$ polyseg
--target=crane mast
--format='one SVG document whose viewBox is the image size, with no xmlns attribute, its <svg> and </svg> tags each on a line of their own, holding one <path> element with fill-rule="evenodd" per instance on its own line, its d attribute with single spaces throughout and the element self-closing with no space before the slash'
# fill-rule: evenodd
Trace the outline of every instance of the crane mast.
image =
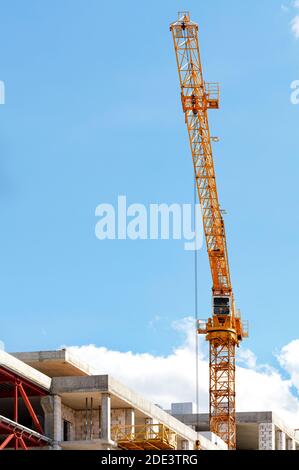
<svg viewBox="0 0 299 470">
<path fill-rule="evenodd" d="M 189 12 L 180 12 L 178 20 L 170 25 L 173 38 L 180 83 L 182 105 L 188 132 L 198 194 L 203 220 L 203 224 L 212 280 L 212 316 L 206 321 L 199 321 L 197 330 L 199 334 L 204 334 L 209 344 L 209 366 L 210 430 L 223 439 L 228 445 L 229 449 L 236 449 L 235 385 L 235 348 L 248 334 L 240 319 L 240 314 L 235 308 L 231 282 L 224 223 L 218 198 L 211 139 L 208 117 L 208 109 L 219 109 L 219 83 L 206 83 L 203 78 L 198 39 L 198 25 L 190 20 Z"/>
</svg>

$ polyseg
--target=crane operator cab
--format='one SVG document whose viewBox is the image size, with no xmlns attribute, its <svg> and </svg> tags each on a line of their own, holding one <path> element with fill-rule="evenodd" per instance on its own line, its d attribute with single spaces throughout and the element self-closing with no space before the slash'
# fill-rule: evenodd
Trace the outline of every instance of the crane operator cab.
<svg viewBox="0 0 299 470">
<path fill-rule="evenodd" d="M 212 303 L 213 301 L 213 315 L 220 316 L 227 316 L 231 315 L 232 309 L 232 301 L 231 296 L 227 295 L 226 296 L 222 295 L 223 296 L 213 296 Z"/>
</svg>

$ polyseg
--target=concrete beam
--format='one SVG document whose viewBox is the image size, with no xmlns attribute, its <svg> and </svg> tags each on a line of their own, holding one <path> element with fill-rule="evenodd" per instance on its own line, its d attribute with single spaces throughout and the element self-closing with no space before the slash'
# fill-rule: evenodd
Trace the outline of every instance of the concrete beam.
<svg viewBox="0 0 299 470">
<path fill-rule="evenodd" d="M 9 354 L 4 351 L 0 350 L 0 366 L 1 366 L 11 371 L 17 375 L 48 391 L 51 385 L 51 379 L 47 376 L 26 364 L 20 360 Z"/>
<path fill-rule="evenodd" d="M 72 393 L 103 392 L 109 392 L 108 383 L 108 375 L 94 375 L 96 376 L 58 377 L 54 377 L 52 380 L 51 392 L 54 394 L 68 393 Z"/>
<path fill-rule="evenodd" d="M 26 352 L 20 352 L 12 353 L 12 355 L 34 368 L 42 372 L 50 377 L 73 376 L 83 376 L 96 374 L 96 370 L 72 353 L 67 349 L 62 349 L 60 350 Z"/>
<path fill-rule="evenodd" d="M 94 439 L 92 440 L 86 440 L 66 441 L 62 442 L 62 449 L 65 450 L 117 450 L 117 446 L 115 443 L 111 442 L 109 443 L 104 440 L 100 439 Z"/>
</svg>

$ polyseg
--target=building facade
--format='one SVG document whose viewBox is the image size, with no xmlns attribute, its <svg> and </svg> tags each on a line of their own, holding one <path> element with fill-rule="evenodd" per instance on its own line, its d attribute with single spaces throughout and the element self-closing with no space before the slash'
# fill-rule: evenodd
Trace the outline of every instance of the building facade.
<svg viewBox="0 0 299 470">
<path fill-rule="evenodd" d="M 163 449 L 180 449 L 185 450 L 197 448 L 215 450 L 228 448 L 223 441 L 216 442 L 213 436 L 201 434 L 109 375 L 99 375 L 89 366 L 82 362 L 65 349 L 56 351 L 46 351 L 9 354 L 0 350 L 0 450 L 9 449 L 33 449 L 75 450 L 126 449 L 130 450 Z"/>
<path fill-rule="evenodd" d="M 239 412 L 236 414 L 237 428 L 237 450 L 299 450 L 299 432 L 286 425 L 281 418 L 271 411 L 264 412 Z M 181 421 L 206 436 L 209 429 L 209 415 L 203 413 L 197 414 L 190 412 L 184 413 L 184 409 L 186 409 L 188 404 L 183 403 L 172 404 L 170 413 Z M 189 412 L 191 405 L 189 403 Z"/>
</svg>

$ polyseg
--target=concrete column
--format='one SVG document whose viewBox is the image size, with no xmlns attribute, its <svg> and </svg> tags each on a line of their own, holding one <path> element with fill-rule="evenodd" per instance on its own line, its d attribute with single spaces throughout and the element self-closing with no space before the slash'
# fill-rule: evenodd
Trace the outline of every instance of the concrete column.
<svg viewBox="0 0 299 470">
<path fill-rule="evenodd" d="M 44 412 L 44 431 L 46 436 L 52 438 L 53 438 L 53 408 L 52 397 L 50 396 L 45 396 L 41 398 L 41 405 Z"/>
<path fill-rule="evenodd" d="M 296 443 L 294 439 L 287 437 L 287 441 L 286 439 L 287 445 L 287 450 L 296 450 Z"/>
<path fill-rule="evenodd" d="M 274 424 L 270 423 L 260 423 L 259 426 L 259 450 L 275 450 L 275 428 Z"/>
<path fill-rule="evenodd" d="M 135 424 L 135 410 L 133 409 L 126 409 L 126 419 L 125 417 L 126 425 L 129 426 L 134 426 Z"/>
<path fill-rule="evenodd" d="M 135 410 L 133 409 L 126 409 L 125 412 L 125 422 L 126 426 L 131 427 L 131 437 L 134 438 L 135 432 Z"/>
<path fill-rule="evenodd" d="M 181 443 L 181 449 L 179 450 L 192 450 L 190 445 L 190 441 L 188 440 L 182 440 Z"/>
<path fill-rule="evenodd" d="M 101 439 L 108 441 L 112 440 L 111 439 L 111 397 L 109 393 L 102 393 L 101 398 Z"/>
<path fill-rule="evenodd" d="M 62 433 L 62 416 L 61 401 L 61 397 L 57 395 L 53 395 L 54 413 L 54 441 L 56 441 L 59 445 L 63 438 Z"/>
<path fill-rule="evenodd" d="M 60 443 L 62 440 L 62 421 L 61 400 L 60 396 L 56 395 L 50 396 L 41 397 L 41 405 L 44 411 L 45 417 L 44 425 L 45 429 L 45 434 L 49 437 L 54 440 L 53 448 L 57 450 L 60 449 Z"/>
<path fill-rule="evenodd" d="M 286 450 L 286 435 L 283 431 L 279 430 L 278 429 L 277 434 L 278 450 Z"/>
</svg>

